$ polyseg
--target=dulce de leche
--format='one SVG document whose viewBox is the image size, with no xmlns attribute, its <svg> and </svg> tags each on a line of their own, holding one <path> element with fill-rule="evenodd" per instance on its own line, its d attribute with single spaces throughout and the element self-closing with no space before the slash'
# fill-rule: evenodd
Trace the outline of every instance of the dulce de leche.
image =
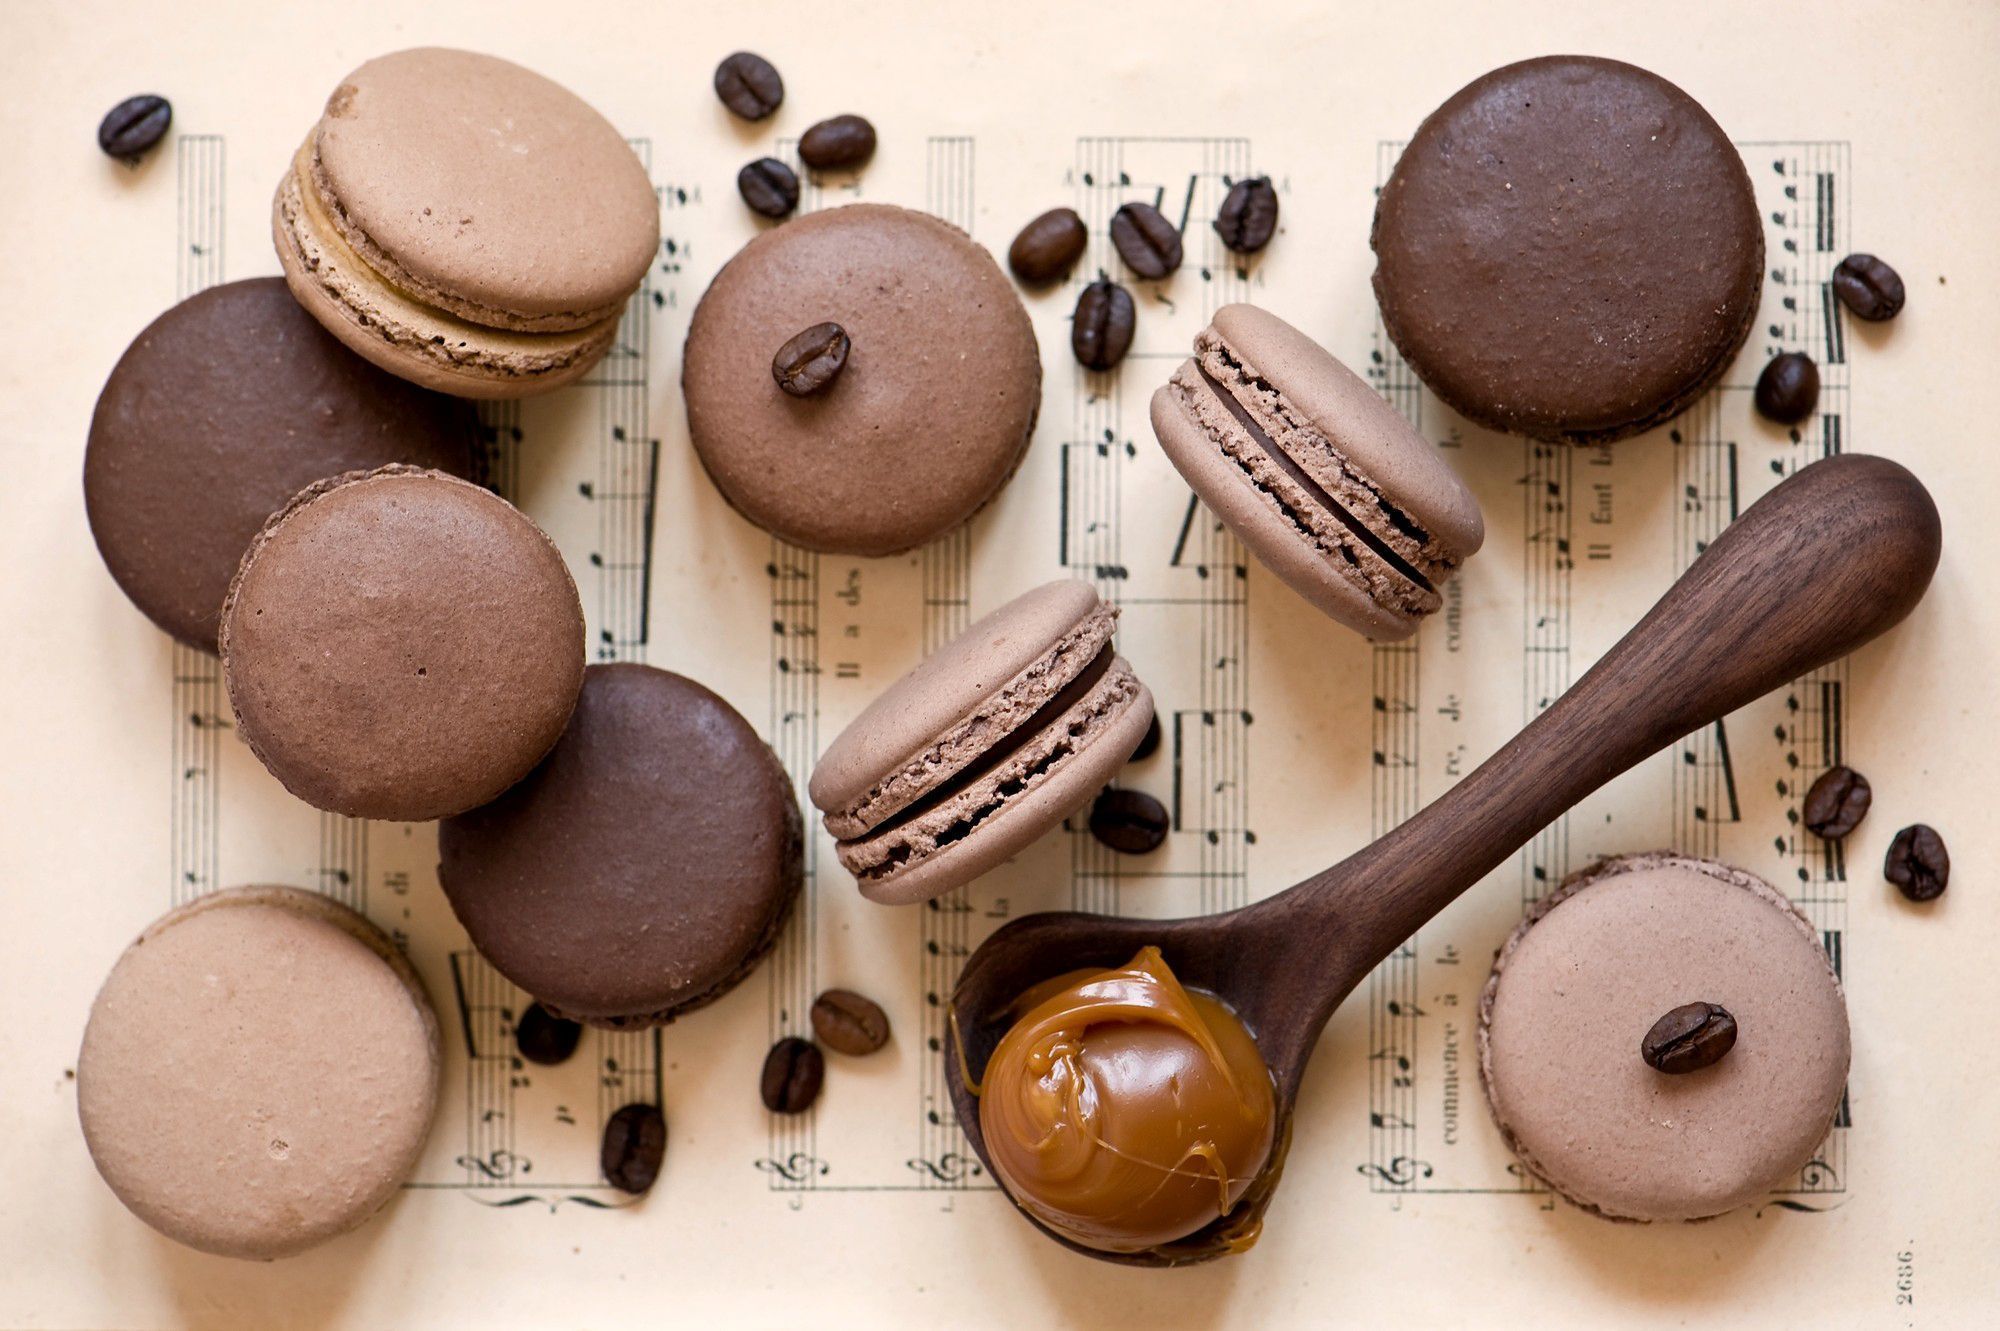
<svg viewBox="0 0 2000 1331">
<path fill-rule="evenodd" d="M 1021 999 L 1022 1017 L 1006 1032 L 989 1060 L 980 1090 L 980 1124 L 994 1170 L 1013 1198 L 1041 1223 L 1079 1244 L 1109 1252 L 1139 1252 L 1186 1236 L 1230 1212 L 1269 1157 L 1274 1132 L 1274 1096 L 1271 1076 L 1250 1032 L 1221 1000 L 1181 985 L 1155 947 L 1146 947 L 1124 968 L 1074 972 L 1037 986 Z"/>
</svg>

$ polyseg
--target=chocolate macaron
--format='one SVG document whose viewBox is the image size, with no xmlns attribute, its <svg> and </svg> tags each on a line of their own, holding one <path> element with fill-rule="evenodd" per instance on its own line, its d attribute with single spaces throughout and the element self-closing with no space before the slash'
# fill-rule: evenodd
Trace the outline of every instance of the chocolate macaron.
<svg viewBox="0 0 2000 1331">
<path fill-rule="evenodd" d="M 728 502 L 754 524 L 805 548 L 839 554 L 886 555 L 914 548 L 963 524 L 1015 473 L 1028 445 L 1039 408 L 1041 377 L 1036 338 L 1019 298 L 993 258 L 964 232 L 930 215 L 887 205 L 853 204 L 800 217 L 757 236 L 720 270 L 692 315 L 681 375 L 692 441 L 705 468 Z M 775 382 L 773 360 L 798 334 L 830 322 L 845 333 L 845 363 L 829 383 L 808 396 L 793 396 Z"/>
<path fill-rule="evenodd" d="M 285 275 L 299 301 L 339 339 L 386 370 L 431 388 L 474 398 L 516 398 L 549 391 L 582 377 L 610 348 L 626 302 L 642 282 L 659 244 L 658 204 L 646 171 L 623 136 L 589 105 L 556 83 L 506 60 L 464 51 L 425 47 L 371 59 L 342 80 L 280 183 L 274 201 L 274 238 Z"/>
<path fill-rule="evenodd" d="M 561 1016 L 599 1026 L 624 1027 L 665 1023 L 722 995 L 746 977 L 775 941 L 804 881 L 802 819 L 789 779 L 776 756 L 738 712 L 695 681 L 642 664 L 591 665 L 574 715 L 559 744 L 533 773 L 493 803 L 443 821 L 439 828 L 440 882 L 474 944 L 506 976 Z"/>
<path fill-rule="evenodd" d="M 438 1023 L 417 976 L 404 956 L 369 921 L 326 897 L 287 887 L 244 887 L 205 896 L 157 920 L 122 954 L 93 1004 L 76 1067 L 78 1110 L 87 1146 L 104 1180 L 134 1214 L 171 1239 L 210 1253 L 263 1260 L 294 1254 L 360 1225 L 391 1199 L 416 1166 L 437 1105 L 441 1054 Z"/>
<path fill-rule="evenodd" d="M 1267 568 L 1323 613 L 1376 640 L 1404 639 L 1443 604 L 1441 587 L 1484 542 L 1483 520 L 1475 499 L 1431 445 L 1379 394 L 1303 333 L 1266 311 L 1242 304 L 1223 306 L 1195 340 L 1194 354 L 1151 399 L 1152 428 L 1171 462 L 1211 510 Z"/>
<path fill-rule="evenodd" d="M 223 599 L 243 553 L 264 523 L 299 491 L 326 477 L 400 462 L 471 476 L 475 423 L 467 403 L 416 387 L 358 358 L 304 312 L 279 278 L 259 278 L 214 286 L 169 309 L 139 334 L 117 363 L 98 398 L 84 455 L 84 498 L 93 535 L 113 579 L 139 609 L 169 634 L 191 646 L 214 653 Z"/>
<path fill-rule="evenodd" d="M 1112 644 L 1117 611 L 1084 582 L 1058 581 L 1036 588 L 976 622 L 879 695 L 826 749 L 811 778 L 808 791 L 864 897 L 890 905 L 933 898 L 1001 864 L 1084 805 L 1112 780 L 1145 736 L 1153 715 L 1153 697 Z"/>
<path fill-rule="evenodd" d="M 1410 366 L 1445 403 L 1476 423 L 1552 441 L 1605 442 L 1641 432 L 1678 414 L 1723 376 L 1754 322 L 1763 274 L 1764 235 L 1750 180 L 1733 143 L 1703 108 L 1674 84 L 1628 63 L 1588 56 L 1547 56 L 1506 66 L 1473 80 L 1420 125 L 1380 193 L 1373 225 L 1374 285 L 1386 329 Z"/>
<path fill-rule="evenodd" d="M 407 821 L 435 819 L 488 802 L 528 773 L 555 744 L 574 707 L 584 671 L 584 624 L 577 590 L 557 549 L 530 519 L 492 492 L 441 472 L 394 466 L 330 479 L 307 489 L 268 522 L 244 556 L 223 611 L 220 645 L 225 682 L 241 738 L 289 791 L 318 808 L 357 817 Z"/>
<path fill-rule="evenodd" d="M 1571 1202 L 1607 1218 L 1644 1221 L 1699 1220 L 1757 1200 L 1808 1166 L 1840 1109 L 1850 1057 L 1850 1033 L 1842 986 L 1811 922 L 1779 892 L 1753 875 L 1712 862 L 1661 852 L 1604 861 L 1579 873 L 1535 905 L 1501 950 L 1481 999 L 1478 1038 L 1481 1076 L 1497 1126 L 1524 1165 Z M 1694 1004 L 1702 1022 L 1684 1020 Z"/>
</svg>

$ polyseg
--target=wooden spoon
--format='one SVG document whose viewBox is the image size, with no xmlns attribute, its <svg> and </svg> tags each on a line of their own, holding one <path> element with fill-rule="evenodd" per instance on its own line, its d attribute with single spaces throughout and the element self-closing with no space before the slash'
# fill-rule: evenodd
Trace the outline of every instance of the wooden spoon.
<svg viewBox="0 0 2000 1331">
<path fill-rule="evenodd" d="M 1781 483 L 1733 522 L 1637 625 L 1567 692 L 1489 760 L 1404 824 L 1344 861 L 1266 900 L 1220 915 L 1162 921 L 1059 912 L 1026 916 L 996 931 L 966 962 L 951 1002 L 967 1066 L 977 1078 L 1011 1019 L 1010 1007 L 1033 983 L 1074 969 L 1123 965 L 1145 944 L 1158 945 L 1180 979 L 1226 999 L 1252 1031 L 1275 1079 L 1278 1128 L 1270 1159 L 1232 1214 L 1171 1245 L 1137 1254 L 1108 1254 L 1044 1233 L 1090 1256 L 1137 1265 L 1180 1265 L 1220 1256 L 1267 1205 L 1284 1164 L 1302 1072 L 1335 1005 L 1406 938 L 1575 803 L 1661 748 L 1823 663 L 1848 653 L 1901 621 L 1922 597 L 1940 557 L 1940 523 L 1933 501 L 1915 476 L 1887 459 L 1847 454 L 1812 463 Z M 958 1122 L 991 1174 L 976 1097 L 963 1082 L 955 1037 L 943 1052 Z"/>
</svg>

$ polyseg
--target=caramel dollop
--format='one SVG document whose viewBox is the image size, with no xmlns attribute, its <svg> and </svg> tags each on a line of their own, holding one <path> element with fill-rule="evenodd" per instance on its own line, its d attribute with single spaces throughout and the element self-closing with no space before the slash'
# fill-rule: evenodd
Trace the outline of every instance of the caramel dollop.
<svg viewBox="0 0 2000 1331">
<path fill-rule="evenodd" d="M 1146 947 L 1124 968 L 1074 972 L 1036 987 L 1020 1001 L 1024 1013 L 1002 1038 L 988 1063 L 981 1088 L 980 1122 L 991 1164 L 1012 1198 L 1043 1224 L 1079 1244 L 1108 1252 L 1137 1253 L 1185 1237 L 1231 1211 L 1270 1155 L 1275 1126 L 1272 1076 L 1249 1031 L 1220 999 L 1182 986 L 1155 947 Z"/>
</svg>

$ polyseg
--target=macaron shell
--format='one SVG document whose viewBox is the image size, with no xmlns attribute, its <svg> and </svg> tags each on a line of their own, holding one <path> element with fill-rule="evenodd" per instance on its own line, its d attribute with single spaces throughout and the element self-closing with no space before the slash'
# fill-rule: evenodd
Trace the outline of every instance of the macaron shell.
<svg viewBox="0 0 2000 1331">
<path fill-rule="evenodd" d="M 692 441 L 707 472 L 727 501 L 753 524 L 811 550 L 879 557 L 914 548 L 965 523 L 1007 483 L 1025 455 L 1040 405 L 1041 371 L 1034 331 L 1020 300 L 992 257 L 961 230 L 926 214 L 884 205 L 852 204 L 797 217 L 757 236 L 716 275 L 691 318 L 681 378 Z M 823 320 L 841 324 L 852 344 L 844 369 L 827 389 L 809 398 L 791 398 L 773 381 L 771 359 L 790 337 Z"/>
<path fill-rule="evenodd" d="M 331 479 L 305 491 L 267 525 L 245 556 L 226 603 L 220 640 L 224 676 L 241 739 L 292 793 L 319 808 L 359 817 L 424 822 L 488 802 L 527 773 L 556 743 L 575 703 L 583 675 L 583 617 L 574 584 L 554 544 L 524 515 L 491 492 L 439 472 L 390 467 Z"/>
<path fill-rule="evenodd" d="M 1484 541 L 1483 516 L 1471 492 L 1439 454 L 1388 400 L 1303 332 L 1262 308 L 1240 303 L 1221 307 L 1209 326 L 1241 363 L 1265 381 L 1323 432 L 1350 465 L 1421 526 L 1456 564 L 1478 552 Z"/>
<path fill-rule="evenodd" d="M 1091 720 L 1070 737 L 1073 749 L 1018 795 L 1008 795 L 964 837 L 910 860 L 906 866 L 879 877 L 856 878 L 863 897 L 887 905 L 912 904 L 935 897 L 971 881 L 1012 858 L 1088 803 L 1117 776 L 1145 735 L 1155 712 L 1152 694 L 1131 674 L 1129 665 L 1119 657 L 1105 682 L 1122 695 L 1115 709 Z M 925 816 L 925 824 L 954 820 L 958 813 L 946 806 Z M 840 847 L 845 865 L 849 853 Z"/>
<path fill-rule="evenodd" d="M 1150 414 L 1155 435 L 1177 471 L 1213 512 L 1274 575 L 1321 612 L 1377 641 L 1396 641 L 1414 634 L 1421 618 L 1384 604 L 1336 569 L 1326 554 L 1282 513 L 1274 501 L 1253 485 L 1240 467 L 1220 451 L 1205 430 L 1181 407 L 1168 387 L 1161 387 L 1152 398 Z"/>
<path fill-rule="evenodd" d="M 392 1198 L 418 1161 L 437 1103 L 441 1045 L 435 1016 L 408 963 L 369 922 L 325 898 L 289 888 L 249 888 L 211 894 L 158 920 L 119 960 L 94 1003 L 76 1068 L 79 1115 L 93 1160 L 120 1200 L 148 1224 L 181 1243 L 224 1256 L 269 1259 L 295 1253 L 357 1226 Z"/>
<path fill-rule="evenodd" d="M 1741 871 L 1664 852 L 1606 862 L 1575 877 L 1537 906 L 1504 946 L 1482 999 L 1478 1042 L 1482 1076 L 1497 1125 L 1524 1163 L 1566 1198 L 1610 1218 L 1686 1221 L 1715 1215 L 1758 1199 L 1809 1163 L 1837 1112 L 1850 1063 L 1850 1034 L 1843 992 L 1812 925 L 1776 889 Z M 1736 1045 L 1716 1065 L 1683 1075 L 1661 1074 L 1640 1059 L 1640 1041 L 1660 1015 L 1694 1000 L 1719 1003 L 1737 1019 Z"/>
<path fill-rule="evenodd" d="M 583 100 L 545 77 L 497 57 L 441 48 L 418 48 L 371 59 L 346 77 L 330 97 L 315 137 L 314 176 L 347 242 L 393 283 L 468 320 L 511 328 L 578 329 L 613 315 L 643 278 L 659 244 L 658 203 L 647 174 L 623 136 Z"/>
<path fill-rule="evenodd" d="M 901 771 L 974 721 L 994 712 L 1024 718 L 1052 696 L 1068 677 L 1050 684 L 1045 675 L 1058 648 L 1095 622 L 1094 630 L 1078 638 L 1072 666 L 1079 669 L 1109 640 L 1115 618 L 1089 583 L 1064 578 L 1038 586 L 979 619 L 884 690 L 826 747 L 807 785 L 812 803 L 826 814 L 843 814 L 869 801 Z M 925 787 L 964 765 L 965 754 L 948 764 L 924 763 L 926 772 L 909 774 Z"/>
<path fill-rule="evenodd" d="M 166 311 L 135 338 L 110 374 L 93 413 L 82 473 L 86 511 L 97 546 L 120 589 L 159 626 L 187 645 L 214 653 L 223 601 L 243 553 L 268 519 L 303 488 L 328 476 L 400 462 L 471 476 L 475 421 L 463 402 L 422 391 L 353 355 L 301 309 L 279 278 L 259 278 L 213 286 Z"/>
<path fill-rule="evenodd" d="M 420 302 L 386 282 L 348 247 L 299 176 L 309 145 L 279 185 L 273 204 L 273 238 L 288 287 L 301 306 L 348 348 L 388 372 L 431 390 L 482 400 L 520 398 L 549 392 L 577 381 L 594 368 L 615 341 L 619 315 L 579 330 L 534 333 L 506 331 L 472 323 Z"/>
</svg>

